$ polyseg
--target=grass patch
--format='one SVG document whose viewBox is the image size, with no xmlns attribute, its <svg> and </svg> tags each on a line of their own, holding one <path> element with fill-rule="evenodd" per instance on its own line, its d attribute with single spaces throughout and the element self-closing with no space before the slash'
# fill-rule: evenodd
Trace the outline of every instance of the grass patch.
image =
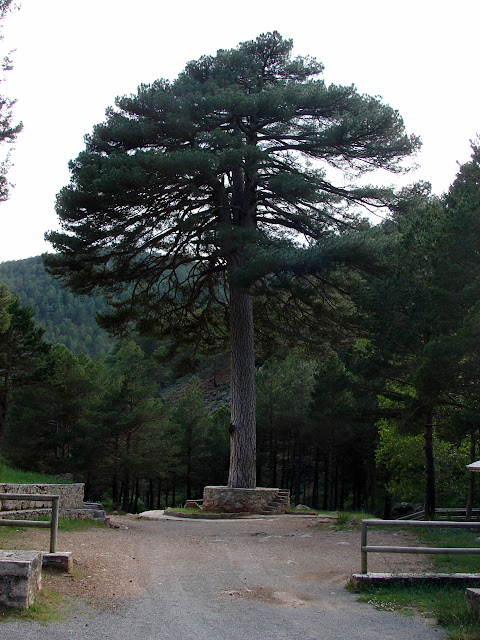
<svg viewBox="0 0 480 640">
<path fill-rule="evenodd" d="M 412 615 L 416 610 L 424 616 L 434 618 L 440 626 L 446 629 L 450 640 L 480 640 L 480 624 L 467 609 L 464 587 L 425 585 L 420 586 L 372 586 L 362 589 L 362 593 L 359 597 L 359 601 L 374 605 L 378 610 L 397 611 L 406 615 Z"/>
<path fill-rule="evenodd" d="M 105 529 L 106 525 L 102 520 L 86 519 L 59 519 L 59 531 L 81 531 L 88 530 L 94 528 L 98 528 Z"/>
<path fill-rule="evenodd" d="M 420 528 L 416 530 L 416 534 L 424 546 L 439 547 L 457 547 L 478 548 L 480 540 L 480 530 L 476 529 L 465 530 L 465 529 Z M 475 573 L 480 573 L 480 555 L 458 555 L 440 554 L 433 556 L 434 566 L 437 570 L 450 573 L 454 572 Z"/>
<path fill-rule="evenodd" d="M 18 541 L 22 539 L 22 536 L 33 530 L 29 527 L 15 526 L 0 526 L 0 548 L 7 549 L 15 548 Z M 88 519 L 79 519 L 75 520 L 59 519 L 59 532 L 79 532 L 95 528 L 105 528 L 105 524 L 101 521 Z M 45 546 L 44 550 L 48 550 L 50 535 L 50 529 L 43 529 L 45 541 Z"/>
<path fill-rule="evenodd" d="M 0 548 L 5 548 L 5 546 L 9 544 L 12 540 L 18 539 L 18 535 L 19 531 L 17 528 L 8 526 L 0 526 Z M 22 528 L 22 531 L 26 531 L 26 528 Z"/>
<path fill-rule="evenodd" d="M 164 510 L 165 513 L 171 512 L 186 513 L 184 514 L 193 513 L 200 513 L 204 510 L 203 509 L 189 508 L 178 507 L 178 508 L 173 507 L 169 507 Z M 210 511 L 207 513 L 216 513 Z"/>
<path fill-rule="evenodd" d="M 0 482 L 5 483 L 32 484 L 42 483 L 53 484 L 57 483 L 60 481 L 54 476 L 33 472 L 22 471 L 8 467 L 5 463 L 0 463 Z M 62 480 L 61 484 L 69 484 Z"/>
<path fill-rule="evenodd" d="M 371 514 L 363 512 L 338 512 L 337 527 L 341 529 L 354 526 L 359 526 L 364 519 L 371 519 L 375 517 Z"/>
<path fill-rule="evenodd" d="M 327 513 L 323 511 L 317 510 L 319 509 L 309 508 L 308 510 L 304 510 L 292 508 L 288 512 L 289 515 L 335 515 L 335 513 L 330 513 L 332 512 Z"/>
<path fill-rule="evenodd" d="M 27 610 L 18 610 L 2 606 L 0 606 L 0 622 L 25 621 L 35 621 L 44 624 L 65 620 L 71 609 L 71 604 L 70 599 L 66 596 L 52 592 L 42 591 L 36 595 L 35 603 Z"/>
</svg>

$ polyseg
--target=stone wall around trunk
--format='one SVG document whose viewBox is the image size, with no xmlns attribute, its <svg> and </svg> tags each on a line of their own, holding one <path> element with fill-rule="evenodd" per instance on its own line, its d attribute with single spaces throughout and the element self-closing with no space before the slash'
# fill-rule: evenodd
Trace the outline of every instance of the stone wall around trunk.
<svg viewBox="0 0 480 640">
<path fill-rule="evenodd" d="M 229 513 L 261 513 L 271 502 L 277 498 L 280 488 L 268 488 L 258 487 L 254 489 L 232 488 L 221 486 L 208 486 L 204 488 L 203 499 L 203 509 L 206 511 L 213 511 Z"/>
</svg>

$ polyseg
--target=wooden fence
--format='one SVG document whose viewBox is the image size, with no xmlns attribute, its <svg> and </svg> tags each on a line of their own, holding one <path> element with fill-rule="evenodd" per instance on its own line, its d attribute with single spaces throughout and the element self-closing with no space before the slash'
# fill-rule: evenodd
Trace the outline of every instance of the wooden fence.
<svg viewBox="0 0 480 640">
<path fill-rule="evenodd" d="M 376 546 L 367 544 L 367 527 L 375 526 L 404 528 L 409 527 L 415 527 L 468 528 L 480 529 L 480 522 L 432 521 L 367 519 L 362 521 L 361 538 L 361 574 L 367 574 L 367 554 L 372 552 L 381 553 L 398 553 L 421 554 L 480 554 L 480 547 L 470 548 L 451 548 L 427 547 Z"/>
<path fill-rule="evenodd" d="M 43 528 L 50 528 L 50 553 L 55 553 L 56 551 L 58 528 L 59 504 L 59 495 L 20 494 L 4 493 L 0 493 L 0 500 L 6 500 L 45 501 L 49 501 L 53 504 L 51 508 L 52 512 L 51 521 L 18 520 L 0 519 L 0 526 L 36 527 Z"/>
</svg>

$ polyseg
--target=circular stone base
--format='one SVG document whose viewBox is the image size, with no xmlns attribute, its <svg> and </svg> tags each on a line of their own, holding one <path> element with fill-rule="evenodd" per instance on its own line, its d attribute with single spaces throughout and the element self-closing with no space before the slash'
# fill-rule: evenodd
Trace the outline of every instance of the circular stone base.
<svg viewBox="0 0 480 640">
<path fill-rule="evenodd" d="M 280 490 L 277 488 L 266 488 L 258 487 L 253 489 L 233 488 L 222 486 L 208 486 L 204 488 L 203 499 L 203 510 L 230 513 L 262 513 L 269 504 L 277 498 Z"/>
</svg>

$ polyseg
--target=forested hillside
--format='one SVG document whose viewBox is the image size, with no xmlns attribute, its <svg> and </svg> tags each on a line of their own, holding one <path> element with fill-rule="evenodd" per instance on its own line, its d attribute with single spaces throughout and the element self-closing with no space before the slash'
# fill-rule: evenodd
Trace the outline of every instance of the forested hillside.
<svg viewBox="0 0 480 640">
<path fill-rule="evenodd" d="M 20 299 L 22 305 L 32 307 L 37 321 L 45 330 L 45 339 L 53 344 L 61 343 L 74 353 L 83 353 L 92 356 L 102 351 L 109 352 L 113 343 L 112 338 L 96 324 L 95 318 L 96 312 L 105 310 L 106 306 L 102 298 L 95 296 L 84 296 L 75 294 L 62 287 L 60 283 L 46 273 L 41 256 L 0 263 L 0 283 L 6 284 L 11 294 L 16 294 Z"/>
</svg>

